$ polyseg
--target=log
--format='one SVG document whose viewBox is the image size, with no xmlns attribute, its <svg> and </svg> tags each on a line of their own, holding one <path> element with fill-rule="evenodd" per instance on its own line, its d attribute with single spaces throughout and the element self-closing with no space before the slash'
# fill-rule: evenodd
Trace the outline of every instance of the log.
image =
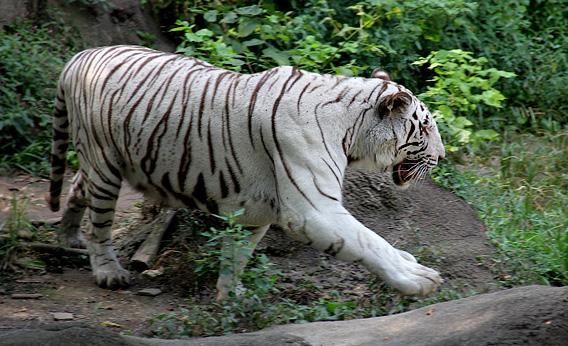
<svg viewBox="0 0 568 346">
<path fill-rule="evenodd" d="M 51 253 L 61 255 L 63 254 L 68 255 L 83 255 L 88 256 L 89 254 L 86 249 L 72 248 L 64 247 L 56 245 L 43 243 L 31 242 L 21 242 L 20 245 L 35 251 Z"/>
<path fill-rule="evenodd" d="M 163 212 L 153 221 L 144 227 L 148 228 L 152 228 L 146 239 L 131 258 L 130 266 L 132 269 L 140 272 L 149 269 L 152 265 L 156 257 L 160 247 L 160 243 L 165 233 L 170 229 L 176 214 L 176 210 L 170 209 Z"/>
</svg>

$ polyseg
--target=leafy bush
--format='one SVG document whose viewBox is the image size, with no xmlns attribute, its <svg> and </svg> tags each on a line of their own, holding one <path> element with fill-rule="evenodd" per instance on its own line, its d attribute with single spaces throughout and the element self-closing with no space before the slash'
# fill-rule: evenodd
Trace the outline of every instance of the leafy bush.
<svg viewBox="0 0 568 346">
<path fill-rule="evenodd" d="M 495 2 L 489 1 L 479 1 L 475 15 L 467 19 L 471 24 L 470 39 L 463 41 L 457 36 L 452 39 L 460 43 L 459 47 L 473 51 L 478 55 L 486 57 L 490 65 L 517 74 L 518 78 L 506 80 L 501 84 L 504 95 L 509 99 L 508 104 L 516 109 L 530 110 L 523 112 L 527 121 L 523 124 L 513 124 L 517 128 L 552 120 L 562 123 L 566 125 L 568 121 L 568 105 L 564 100 L 568 99 L 568 8 L 562 0 L 541 1 L 520 0 Z M 504 112 L 500 117 L 494 117 L 500 122 L 492 126 L 505 126 L 511 124 L 511 118 Z M 531 119 L 528 115 L 534 110 L 538 117 Z"/>
<path fill-rule="evenodd" d="M 17 254 L 21 249 L 19 236 L 24 232 L 32 234 L 31 231 L 33 227 L 27 218 L 26 213 L 29 200 L 25 197 L 19 199 L 14 192 L 11 199 L 10 212 L 6 220 L 0 223 L 0 272 L 9 269 L 13 269 Z"/>
<path fill-rule="evenodd" d="M 382 53 L 381 46 L 371 41 L 368 35 L 364 35 L 364 28 L 346 27 L 335 33 L 336 40 L 331 40 L 326 26 L 322 22 L 331 21 L 335 11 L 329 7 L 325 0 L 317 0 L 309 3 L 319 10 L 306 11 L 296 16 L 275 10 L 269 10 L 258 5 L 240 6 L 236 5 L 216 4 L 188 9 L 190 20 L 179 20 L 171 31 L 184 33 L 178 48 L 178 52 L 204 59 L 215 65 L 239 71 L 256 72 L 279 65 L 291 65 L 318 72 L 344 73 L 351 76 L 369 67 L 356 64 L 352 58 L 353 54 L 376 56 Z M 350 40 L 355 34 L 361 34 L 357 40 Z M 201 27 L 194 23 L 204 23 Z"/>
<path fill-rule="evenodd" d="M 48 156 L 51 122 L 52 104 L 55 97 L 56 81 L 65 61 L 71 54 L 69 47 L 73 45 L 61 27 L 53 24 L 35 25 L 30 22 L 21 22 L 0 32 L 0 151 L 3 155 L 0 159 L 0 164 L 16 166 L 37 172 L 45 170 Z"/>
<path fill-rule="evenodd" d="M 514 72 L 519 78 L 500 81 L 497 86 L 507 99 L 501 111 L 492 111 L 490 116 L 473 119 L 474 125 L 500 130 L 509 125 L 518 127 L 555 121 L 565 125 L 568 106 L 562 101 L 568 98 L 568 7 L 561 5 L 561 1 L 537 1 L 521 0 L 512 2 L 407 0 L 373 0 L 355 1 L 313 0 L 302 3 L 293 1 L 256 3 L 251 1 L 221 2 L 199 2 L 193 7 L 186 1 L 149 1 L 162 11 L 175 6 L 175 14 L 181 18 L 175 29 L 187 33 L 191 27 L 190 36 L 180 37 L 180 51 L 221 62 L 221 66 L 249 72 L 255 72 L 275 65 L 292 64 L 312 71 L 338 73 L 349 75 L 368 75 L 371 68 L 380 67 L 390 72 L 393 78 L 415 91 L 423 91 L 431 72 L 411 64 L 434 51 L 457 49 L 472 52 L 472 56 L 484 57 L 489 65 L 501 70 Z M 195 39 L 191 34 L 196 34 L 208 36 Z M 510 117 L 510 106 L 517 116 Z"/>
<path fill-rule="evenodd" d="M 476 118 L 472 117 L 473 112 L 482 114 L 485 106 L 500 108 L 505 97 L 494 87 L 500 77 L 510 78 L 515 74 L 484 67 L 488 59 L 473 57 L 471 53 L 460 50 L 442 50 L 432 53 L 425 58 L 417 56 L 417 52 L 426 48 L 416 49 L 410 42 L 419 42 L 423 39 L 434 45 L 439 43 L 452 19 L 471 12 L 476 7 L 466 2 L 426 2 L 426 6 L 419 6 L 416 1 L 405 2 L 403 6 L 393 1 L 362 2 L 347 8 L 360 20 L 356 26 L 333 19 L 336 12 L 325 0 L 312 1 L 311 5 L 322 9 L 318 13 L 312 12 L 306 7 L 296 15 L 268 9 L 255 5 L 240 7 L 236 5 L 215 5 L 188 9 L 193 24 L 186 20 L 178 20 L 171 32 L 184 32 L 177 52 L 204 59 L 215 65 L 238 71 L 257 72 L 273 66 L 290 64 L 313 71 L 355 75 L 379 64 L 379 58 L 388 66 L 393 66 L 395 73 L 417 66 L 429 65 L 429 69 L 434 71 L 434 86 L 428 86 L 428 91 L 421 95 L 437 112 L 442 133 L 448 143 L 448 151 L 455 151 L 467 144 L 476 145 L 483 141 L 497 138 L 497 133 L 490 129 L 471 129 Z M 392 28 L 386 28 L 385 21 L 400 22 Z M 388 60 L 395 55 L 404 57 L 395 61 Z M 206 28 L 197 29 L 197 24 L 202 22 Z M 407 12 L 410 18 L 403 19 Z"/>
<path fill-rule="evenodd" d="M 478 130 L 470 129 L 473 124 L 471 120 L 473 114 L 477 113 L 479 105 L 484 104 L 491 107 L 501 108 L 505 98 L 502 93 L 494 88 L 495 83 L 501 78 L 513 78 L 513 73 L 498 70 L 494 68 L 484 69 L 483 65 L 488 61 L 484 58 L 473 58 L 471 53 L 457 49 L 448 51 L 435 51 L 427 57 L 418 59 L 414 64 L 419 66 L 426 65 L 436 73 L 433 78 L 434 86 L 428 86 L 427 91 L 418 96 L 431 106 L 437 119 L 440 130 L 446 139 L 446 147 L 449 152 L 454 152 L 464 145 L 471 144 L 475 146 L 486 140 L 493 140 L 498 137 L 498 133 L 492 129 Z"/>
</svg>

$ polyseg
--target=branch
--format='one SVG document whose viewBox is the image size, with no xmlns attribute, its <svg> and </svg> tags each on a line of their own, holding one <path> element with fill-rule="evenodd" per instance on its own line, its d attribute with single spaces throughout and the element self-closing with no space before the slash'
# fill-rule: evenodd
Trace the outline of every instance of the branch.
<svg viewBox="0 0 568 346">
<path fill-rule="evenodd" d="M 65 254 L 70 255 L 70 254 L 77 255 L 89 255 L 88 251 L 85 249 L 63 247 L 56 245 L 48 244 L 44 243 L 30 242 L 22 242 L 18 245 L 34 250 L 34 251 L 51 253 L 61 255 Z"/>
<path fill-rule="evenodd" d="M 160 243 L 167 230 L 169 230 L 173 222 L 176 212 L 175 210 L 170 209 L 160 214 L 154 221 L 144 227 L 152 229 L 146 239 L 138 249 L 131 259 L 130 266 L 137 271 L 143 271 L 149 269 L 152 265 L 160 247 Z"/>
</svg>

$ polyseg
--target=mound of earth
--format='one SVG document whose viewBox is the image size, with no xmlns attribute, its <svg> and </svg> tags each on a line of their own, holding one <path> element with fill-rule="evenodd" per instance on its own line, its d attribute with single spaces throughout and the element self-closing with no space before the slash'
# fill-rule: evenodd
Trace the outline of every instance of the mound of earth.
<svg viewBox="0 0 568 346">
<path fill-rule="evenodd" d="M 493 255 L 495 249 L 488 243 L 485 233 L 485 228 L 473 209 L 459 197 L 428 179 L 406 190 L 402 190 L 394 186 L 388 176 L 363 172 L 349 172 L 345 178 L 344 195 L 344 205 L 359 221 L 398 248 L 408 251 L 417 257 L 419 261 L 440 271 L 445 281 L 443 287 L 461 292 L 489 292 L 500 286 L 493 274 L 483 263 L 483 259 Z M 367 289 L 361 285 L 369 276 L 368 271 L 357 265 L 344 263 L 293 240 L 285 236 L 283 231 L 273 228 L 260 243 L 257 251 L 265 253 L 293 282 L 308 276 L 323 287 L 341 288 L 345 291 L 354 290 L 353 295 L 365 294 Z"/>
<path fill-rule="evenodd" d="M 483 259 L 494 255 L 494 248 L 488 243 L 485 233 L 485 226 L 479 219 L 476 212 L 462 199 L 450 191 L 440 187 L 429 179 L 402 191 L 393 185 L 390 178 L 384 175 L 361 172 L 349 172 L 346 178 L 344 197 L 346 206 L 356 218 L 396 246 L 408 251 L 437 268 L 445 279 L 455 286 L 468 286 L 482 292 L 496 288 L 494 276 L 487 267 L 481 264 Z"/>
<path fill-rule="evenodd" d="M 147 339 L 121 335 L 103 329 L 72 325 L 64 325 L 30 329 L 0 331 L 0 345 L 79 345 L 88 340 L 89 345 L 197 346 L 308 346 L 312 345 L 341 346 L 383 345 L 388 346 L 433 346 L 456 345 L 464 346 L 495 345 L 511 345 L 558 346 L 565 345 L 568 340 L 568 287 L 557 288 L 541 286 L 528 286 L 437 304 L 398 315 L 358 320 L 279 326 L 255 333 L 185 340 Z"/>
</svg>

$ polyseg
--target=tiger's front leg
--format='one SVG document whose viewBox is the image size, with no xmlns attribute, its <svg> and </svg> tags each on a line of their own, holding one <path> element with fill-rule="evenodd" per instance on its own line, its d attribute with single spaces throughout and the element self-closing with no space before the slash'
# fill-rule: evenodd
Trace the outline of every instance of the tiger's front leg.
<svg viewBox="0 0 568 346">
<path fill-rule="evenodd" d="M 302 219 L 288 224 L 287 230 L 292 237 L 304 242 L 317 249 L 345 261 L 360 263 L 373 273 L 379 276 L 388 284 L 404 295 L 424 296 L 433 292 L 443 281 L 437 271 L 417 263 L 416 259 L 409 253 L 396 249 L 385 240 L 374 232 L 364 226 L 339 204 L 324 211 L 313 211 L 303 214 Z"/>
</svg>

